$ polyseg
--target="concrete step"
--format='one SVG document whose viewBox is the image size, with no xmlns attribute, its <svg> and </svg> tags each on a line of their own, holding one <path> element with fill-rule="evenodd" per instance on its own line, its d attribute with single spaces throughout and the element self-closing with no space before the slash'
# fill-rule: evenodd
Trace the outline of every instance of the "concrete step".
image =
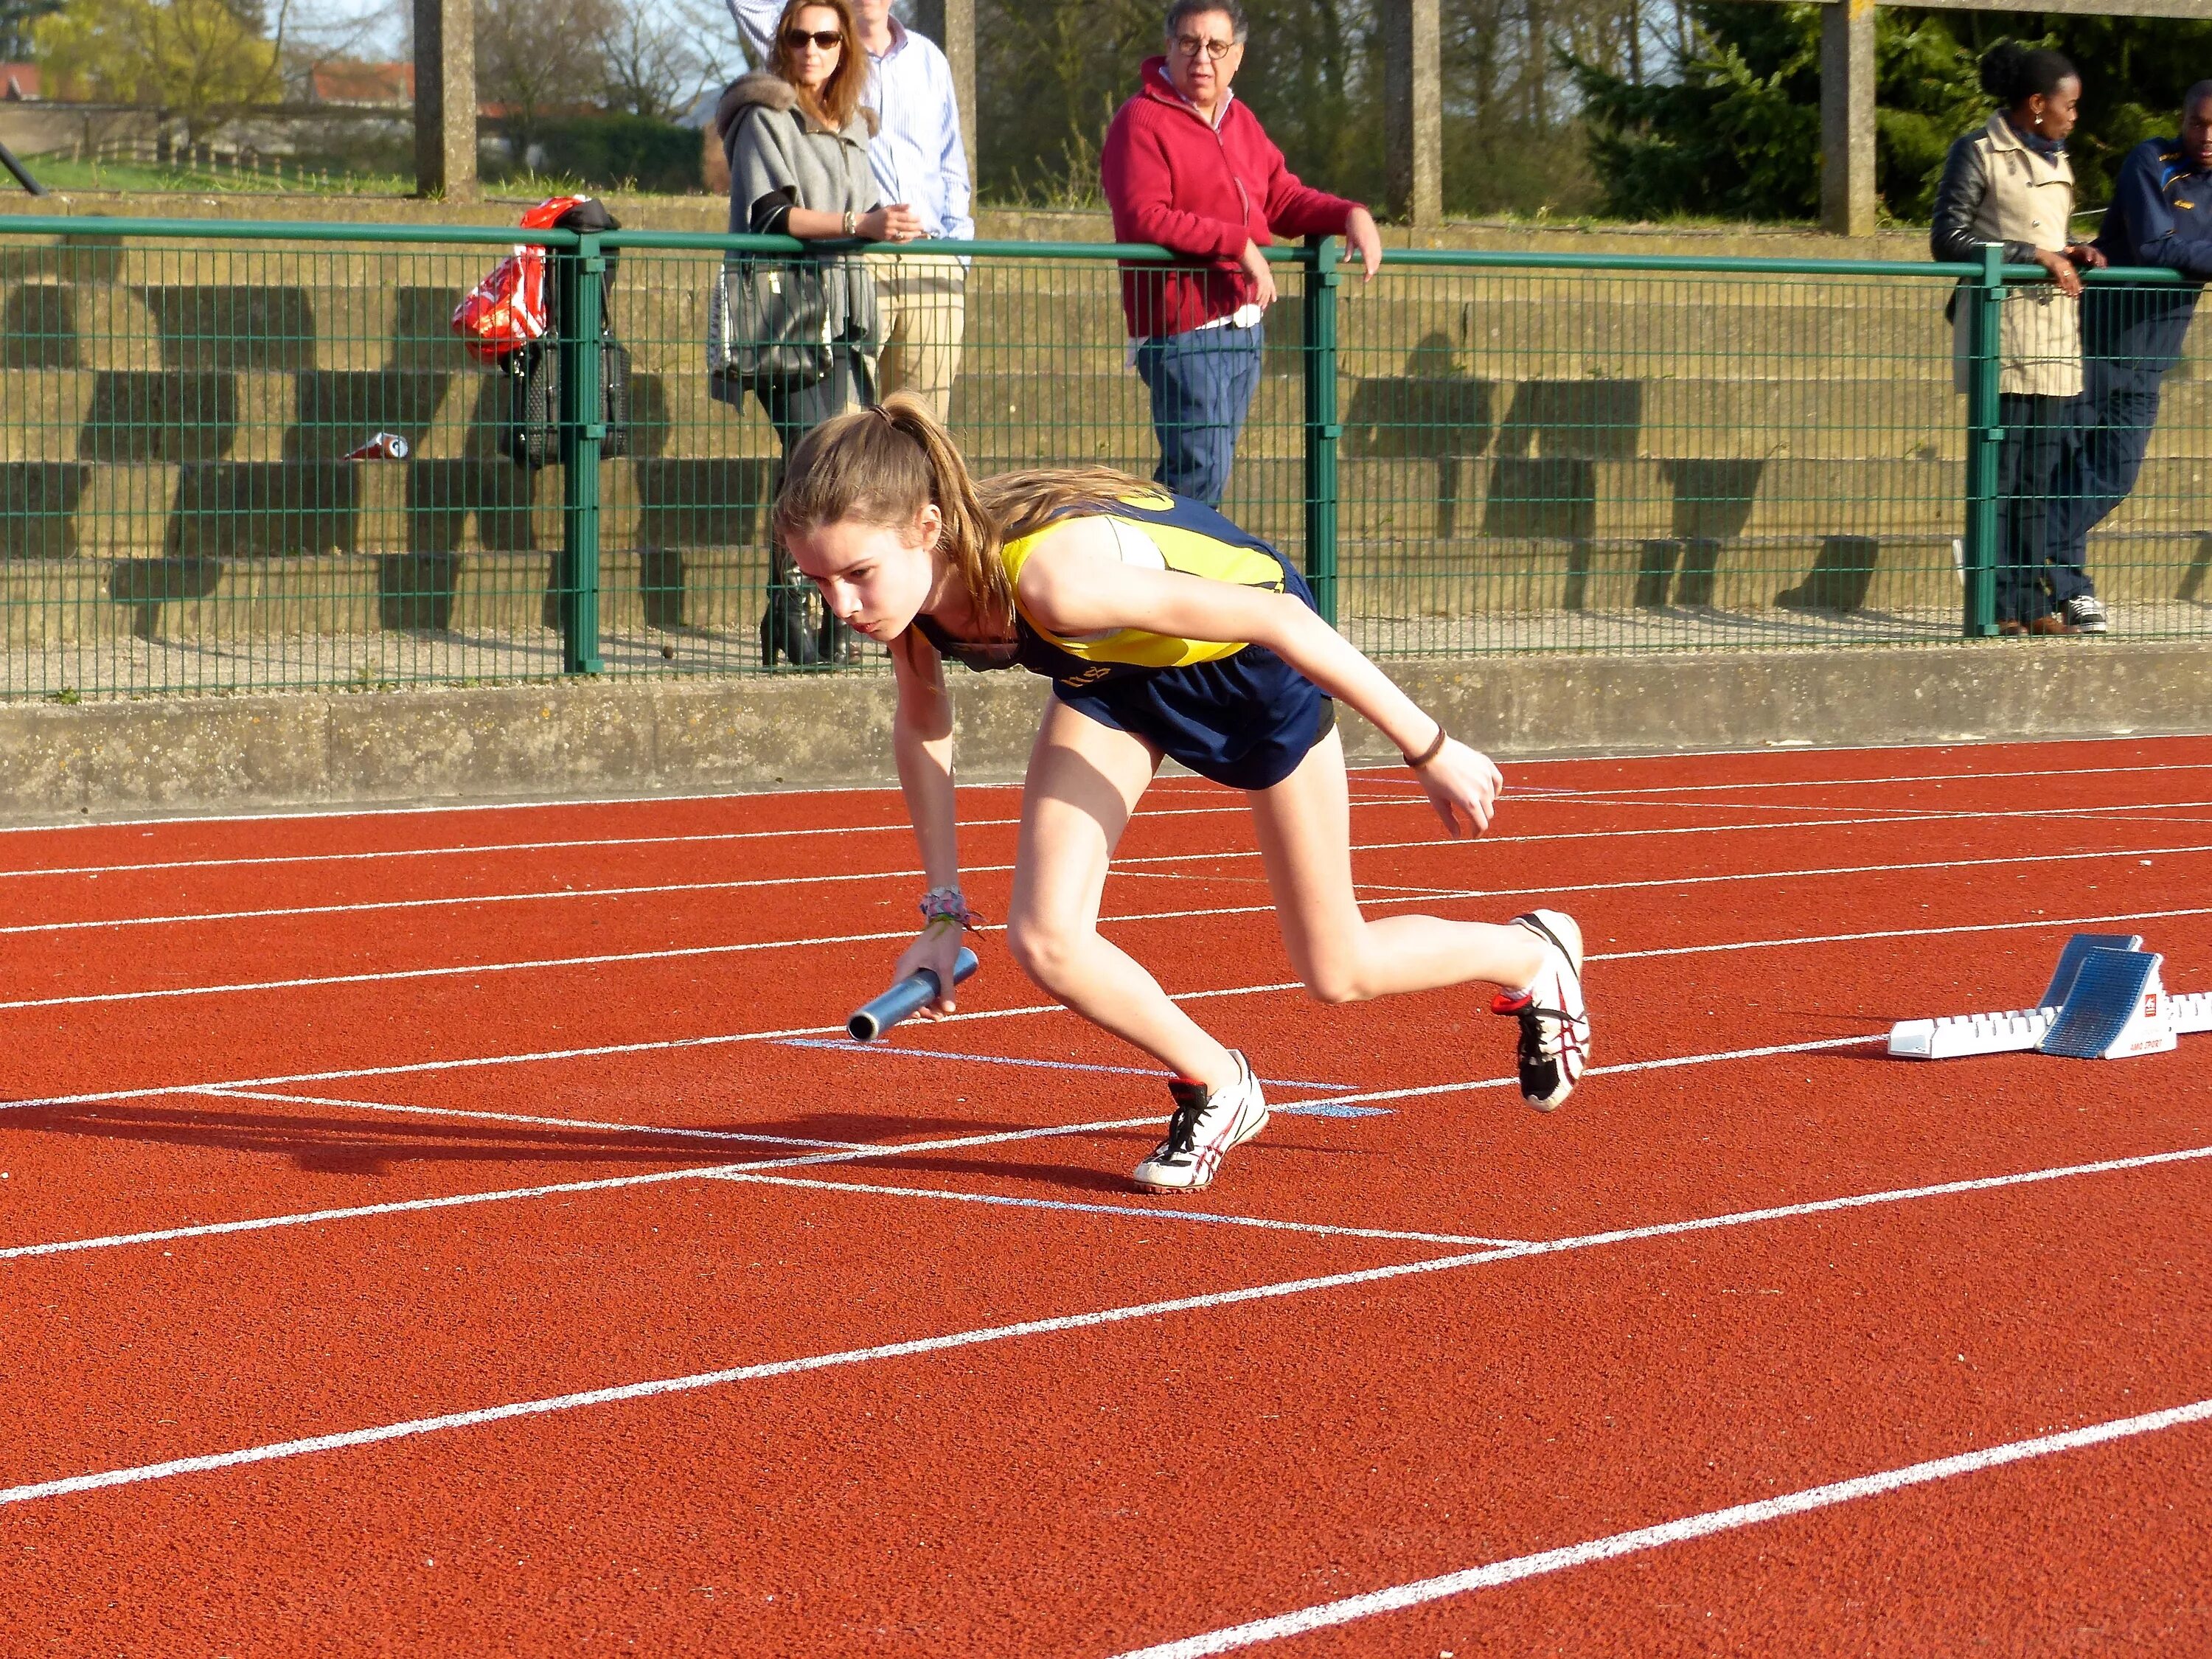
<svg viewBox="0 0 2212 1659">
<path fill-rule="evenodd" d="M 1883 381 L 1899 373 L 1936 372 L 1949 359 L 1948 288 L 1939 282 L 1510 271 L 1388 271 L 1370 287 L 1353 280 L 1341 290 L 1338 337 L 1349 369 L 1361 376 L 1462 374 L 1506 379 L 1700 376 Z M 359 248 L 141 243 L 116 255 L 86 247 L 38 270 L 0 270 L 0 367 L 366 370 L 416 351 L 452 354 L 448 319 L 456 302 L 501 256 L 500 247 Z M 976 265 L 966 282 L 969 341 L 1020 342 L 1063 357 L 1117 348 L 1124 333 L 1118 276 L 1109 266 L 1008 260 Z M 696 355 L 704 337 L 705 296 L 720 262 L 714 254 L 630 254 L 621 263 L 609 310 L 616 331 L 635 349 Z M 1278 353 L 1299 349 L 1301 321 L 1294 276 L 1267 326 Z M 2212 324 L 2192 327 L 2185 356 L 2193 364 L 2212 353 Z"/>
<path fill-rule="evenodd" d="M 1878 404 L 1868 389 L 1809 382 L 1389 380 L 1345 381 L 1339 389 L 1348 453 L 1421 459 L 1491 453 L 1601 459 L 1714 456 L 1953 457 L 1963 452 L 1962 403 L 1944 386 L 1901 382 Z M 176 371 L 0 370 L 0 461 L 335 459 L 380 430 L 398 433 L 424 459 L 493 453 L 514 391 L 508 378 L 459 362 L 435 373 L 312 370 L 295 374 Z M 1149 396 L 1133 374 L 994 374 L 989 357 L 971 353 L 952 399 L 953 426 L 964 439 L 1018 432 L 1022 448 L 1042 459 L 1085 454 L 1103 440 L 1122 447 L 1150 432 Z M 710 400 L 704 375 L 695 364 L 678 374 L 633 368 L 632 445 L 639 453 L 772 454 L 774 434 L 751 403 L 740 411 Z M 1248 455 L 1301 453 L 1304 441 L 1303 389 L 1295 380 L 1267 376 L 1255 398 L 1241 448 Z M 2170 396 L 2157 440 L 2162 453 L 2212 452 L 2212 414 L 2202 387 L 2181 386 Z"/>
<path fill-rule="evenodd" d="M 527 474 L 497 450 L 495 427 L 482 422 L 403 462 L 349 462 L 294 453 L 265 459 L 0 461 L 0 556 L 379 554 L 548 547 L 559 538 L 559 471 Z M 1963 463 L 1943 458 L 1696 458 L 1601 459 L 1553 454 L 1378 456 L 1351 443 L 1340 458 L 1339 520 L 1346 537 L 1607 538 L 1957 534 L 1964 518 Z M 605 542 L 679 545 L 749 538 L 774 477 L 773 454 L 657 454 L 647 442 L 639 454 L 607 463 L 601 481 Z M 1076 433 L 1047 451 L 1035 428 L 962 427 L 971 464 L 981 473 L 1081 459 L 1149 476 L 1156 457 L 1123 426 Z M 2211 522 L 2212 459 L 2154 456 L 2144 465 L 2135 493 L 2107 521 L 2112 531 L 2192 532 Z M 1240 454 L 1228 505 L 1258 533 L 1292 542 L 1303 532 L 1304 459 L 1253 443 Z M 717 428 L 734 441 L 746 431 L 734 417 Z"/>
<path fill-rule="evenodd" d="M 1374 537 L 1346 539 L 1340 562 L 1340 615 L 1346 625 L 1546 612 L 1680 611 L 1686 615 L 1831 614 L 1870 619 L 1955 614 L 1963 593 L 1949 538 L 1893 533 L 1882 536 L 1746 537 L 1719 539 L 1457 536 L 1442 540 Z M 0 565 L 0 622 L 7 645 L 19 648 L 125 638 L 187 641 L 216 647 L 226 641 L 392 631 L 508 637 L 556 628 L 555 553 L 544 547 L 463 552 L 320 554 L 292 557 L 21 558 Z M 757 544 L 656 547 L 623 542 L 603 554 L 601 616 L 605 630 L 747 634 L 762 615 L 767 557 Z M 2212 532 L 2093 537 L 2090 568 L 2109 603 L 2212 606 Z"/>
</svg>

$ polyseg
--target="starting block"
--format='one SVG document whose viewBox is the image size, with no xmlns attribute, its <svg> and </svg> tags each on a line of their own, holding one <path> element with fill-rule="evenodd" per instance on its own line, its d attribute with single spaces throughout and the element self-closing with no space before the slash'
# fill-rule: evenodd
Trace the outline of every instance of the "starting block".
<svg viewBox="0 0 2212 1659">
<path fill-rule="evenodd" d="M 2039 1006 L 2031 1008 L 1902 1022 L 1893 1027 L 1887 1048 L 1891 1056 L 1927 1060 L 2033 1050 L 2073 1058 L 2119 1058 L 2171 1050 L 2183 1034 L 2212 1030 L 2212 993 L 2172 995 L 2162 987 L 2162 956 L 2143 951 L 2140 935 L 2076 934 L 2069 939 Z"/>
</svg>

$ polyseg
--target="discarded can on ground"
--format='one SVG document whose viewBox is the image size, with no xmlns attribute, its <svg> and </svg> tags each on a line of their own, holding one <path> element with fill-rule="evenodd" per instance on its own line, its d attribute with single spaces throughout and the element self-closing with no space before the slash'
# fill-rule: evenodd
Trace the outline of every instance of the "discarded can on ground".
<svg viewBox="0 0 2212 1659">
<path fill-rule="evenodd" d="M 344 459 L 350 460 L 386 459 L 405 459 L 410 453 L 410 447 L 404 436 L 388 432 L 378 432 L 361 447 L 347 453 Z"/>
</svg>

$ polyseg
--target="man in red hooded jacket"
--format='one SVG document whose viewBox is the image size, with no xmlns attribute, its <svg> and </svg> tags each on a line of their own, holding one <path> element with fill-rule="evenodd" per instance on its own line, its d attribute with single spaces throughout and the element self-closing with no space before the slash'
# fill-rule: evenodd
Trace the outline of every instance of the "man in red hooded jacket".
<svg viewBox="0 0 2212 1659">
<path fill-rule="evenodd" d="M 1382 256 L 1376 222 L 1364 207 L 1302 185 L 1247 106 L 1235 101 L 1229 87 L 1241 60 L 1249 27 L 1238 0 L 1173 0 L 1167 15 L 1167 52 L 1144 63 L 1139 90 L 1115 115 L 1102 154 L 1102 176 L 1117 240 L 1159 244 L 1199 265 L 1194 269 L 1124 266 L 1121 287 L 1133 365 L 1148 387 L 1162 456 L 1154 477 L 1167 489 L 1218 507 L 1225 489 L 1237 438 L 1261 374 L 1263 312 L 1278 296 L 1262 252 L 1278 235 L 1342 234 L 1353 245 L 1370 280 Z"/>
</svg>

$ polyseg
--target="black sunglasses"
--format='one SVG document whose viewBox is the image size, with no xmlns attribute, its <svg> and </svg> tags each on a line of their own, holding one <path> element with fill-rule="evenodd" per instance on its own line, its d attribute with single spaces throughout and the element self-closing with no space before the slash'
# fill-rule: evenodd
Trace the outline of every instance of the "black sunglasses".
<svg viewBox="0 0 2212 1659">
<path fill-rule="evenodd" d="M 795 52 L 811 43 L 818 49 L 825 52 L 841 46 L 842 42 L 842 33 L 836 31 L 807 31 L 795 29 L 787 32 L 784 38 L 786 46 Z"/>
</svg>

